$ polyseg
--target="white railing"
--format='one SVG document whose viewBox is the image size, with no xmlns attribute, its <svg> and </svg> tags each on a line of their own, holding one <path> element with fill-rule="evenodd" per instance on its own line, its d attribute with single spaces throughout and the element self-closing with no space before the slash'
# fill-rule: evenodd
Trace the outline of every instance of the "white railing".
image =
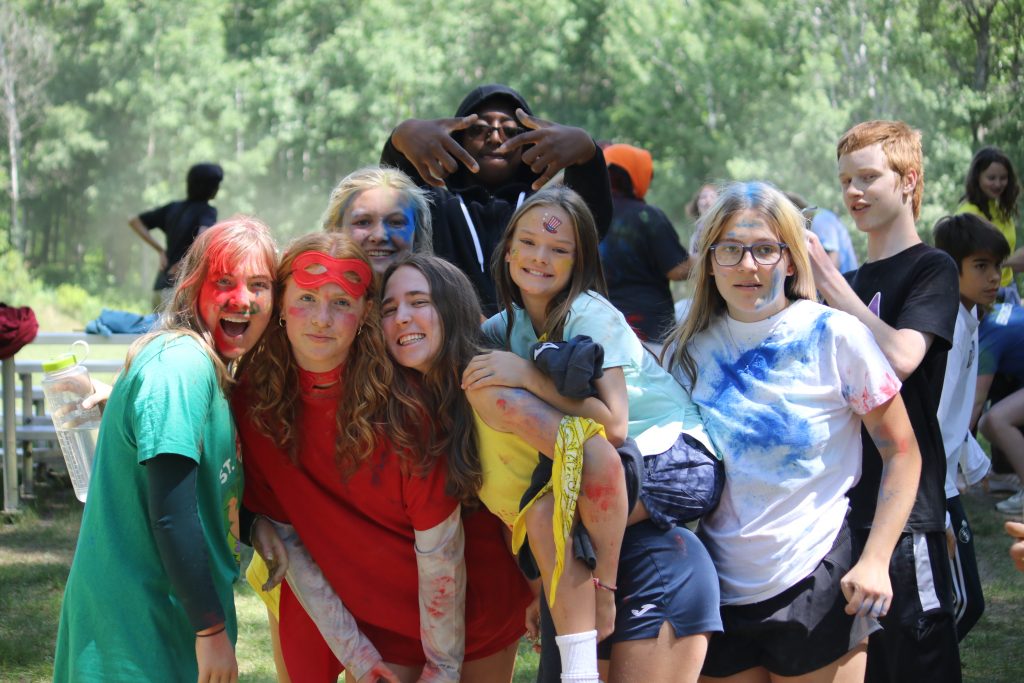
<svg viewBox="0 0 1024 683">
<path fill-rule="evenodd" d="M 4 513 L 18 512 L 21 497 L 33 495 L 33 461 L 37 447 L 43 453 L 59 453 L 56 434 L 50 417 L 45 410 L 41 393 L 33 378 L 43 373 L 41 360 L 20 360 L 16 356 L 2 361 L 3 453 Z M 81 339 L 92 345 L 128 345 L 140 336 L 135 334 L 115 334 L 108 337 L 80 332 L 64 333 L 39 333 L 30 345 L 68 346 Z M 93 373 L 118 373 L 123 365 L 123 360 L 99 360 L 87 359 L 82 363 Z M 21 459 L 22 485 L 20 492 L 18 487 L 19 455 Z"/>
</svg>

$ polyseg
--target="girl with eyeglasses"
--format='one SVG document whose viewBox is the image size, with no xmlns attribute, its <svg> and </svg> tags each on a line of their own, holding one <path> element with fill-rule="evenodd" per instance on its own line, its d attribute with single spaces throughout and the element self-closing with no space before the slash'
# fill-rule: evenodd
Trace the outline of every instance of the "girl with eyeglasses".
<svg viewBox="0 0 1024 683">
<path fill-rule="evenodd" d="M 818 304 L 807 254 L 804 218 L 782 193 L 764 182 L 730 184 L 702 220 L 693 304 L 687 317 L 668 338 L 668 367 L 701 408 L 709 434 L 724 455 L 726 482 L 719 506 L 701 520 L 699 534 L 712 556 L 720 577 L 724 633 L 713 635 L 701 677 L 710 680 L 766 681 L 804 675 L 808 681 L 861 680 L 865 672 L 867 635 L 880 628 L 876 619 L 886 613 L 893 594 L 888 573 L 890 555 L 913 504 L 920 468 L 920 454 L 899 392 L 900 382 L 867 328 L 852 316 Z M 874 526 L 860 558 L 855 557 L 846 521 L 849 505 L 846 493 L 860 477 L 862 424 L 875 441 L 884 462 Z"/>
</svg>

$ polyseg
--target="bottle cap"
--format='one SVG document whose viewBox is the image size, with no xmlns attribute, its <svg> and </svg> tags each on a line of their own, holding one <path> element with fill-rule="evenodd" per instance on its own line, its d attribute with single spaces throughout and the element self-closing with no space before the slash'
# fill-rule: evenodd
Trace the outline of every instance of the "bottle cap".
<svg viewBox="0 0 1024 683">
<path fill-rule="evenodd" d="M 42 366 L 44 372 L 51 373 L 76 365 L 78 361 L 75 355 L 71 353 L 67 353 L 58 356 L 43 363 Z"/>
<path fill-rule="evenodd" d="M 43 371 L 47 373 L 52 373 L 73 366 L 88 357 L 89 351 L 88 343 L 83 340 L 76 340 L 71 347 L 73 350 L 78 348 L 78 353 L 73 352 L 59 355 L 42 364 Z"/>
</svg>

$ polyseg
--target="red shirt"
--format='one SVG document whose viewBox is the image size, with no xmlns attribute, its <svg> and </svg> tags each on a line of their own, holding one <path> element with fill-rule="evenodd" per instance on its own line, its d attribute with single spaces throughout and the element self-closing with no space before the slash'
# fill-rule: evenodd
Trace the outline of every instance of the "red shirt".
<svg viewBox="0 0 1024 683">
<path fill-rule="evenodd" d="M 427 530 L 446 520 L 458 503 L 444 493 L 446 465 L 441 460 L 422 477 L 404 473 L 390 443 L 381 442 L 370 459 L 345 480 L 335 463 L 336 409 L 341 383 L 328 390 L 313 389 L 309 375 L 304 377 L 298 423 L 300 463 L 296 465 L 248 420 L 249 389 L 244 380 L 231 396 L 245 467 L 245 504 L 250 510 L 293 525 L 333 588 L 358 621 L 419 641 L 418 577 L 414 547 L 414 529 Z M 467 659 L 491 654 L 513 642 L 523 633 L 523 615 L 530 598 L 529 589 L 506 547 L 498 519 L 482 510 L 466 520 L 467 584 Z"/>
</svg>

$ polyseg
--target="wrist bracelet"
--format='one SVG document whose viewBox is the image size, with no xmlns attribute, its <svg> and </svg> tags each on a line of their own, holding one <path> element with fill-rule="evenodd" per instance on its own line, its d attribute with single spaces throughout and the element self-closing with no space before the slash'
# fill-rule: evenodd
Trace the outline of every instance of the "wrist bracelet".
<svg viewBox="0 0 1024 683">
<path fill-rule="evenodd" d="M 212 632 L 204 633 L 199 633 L 195 634 L 197 638 L 208 637 L 216 635 L 221 633 L 226 630 L 226 624 L 222 624 L 220 629 Z"/>
<path fill-rule="evenodd" d="M 592 581 L 595 585 L 595 589 L 602 589 L 611 592 L 615 592 L 618 588 L 615 586 L 610 586 L 606 584 L 602 583 L 600 579 L 596 577 L 592 577 Z"/>
</svg>

